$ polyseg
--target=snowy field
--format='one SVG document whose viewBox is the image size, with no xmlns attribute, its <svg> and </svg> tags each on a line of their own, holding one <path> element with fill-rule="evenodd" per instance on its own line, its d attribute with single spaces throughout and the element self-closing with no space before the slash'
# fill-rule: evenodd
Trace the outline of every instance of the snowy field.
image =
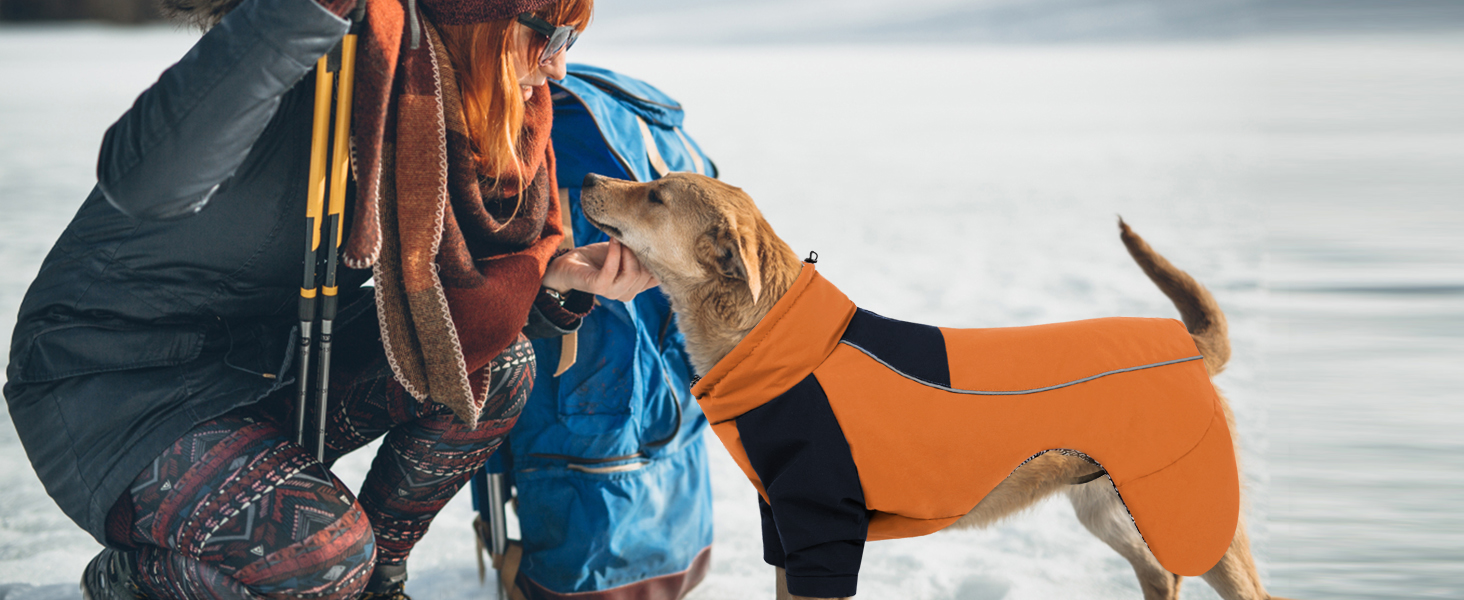
<svg viewBox="0 0 1464 600">
<path fill-rule="evenodd" d="M 748 191 L 796 252 L 818 251 L 821 271 L 862 306 L 892 317 L 946 326 L 1008 326 L 1113 315 L 1176 316 L 1175 311 L 1131 263 L 1115 235 L 1117 215 L 1213 290 L 1230 317 L 1234 359 L 1220 381 L 1239 419 L 1252 539 L 1270 591 L 1303 599 L 1464 598 L 1464 368 L 1464 49 L 1462 36 L 1276 38 L 1243 42 L 1025 46 L 724 45 L 640 46 L 596 42 L 591 34 L 570 57 L 647 79 L 688 107 L 687 129 L 716 161 L 725 180 Z M 17 306 L 41 259 L 92 185 L 100 134 L 196 37 L 170 28 L 0 27 L 0 331 L 10 331 Z M 866 548 L 860 598 L 928 600 L 1138 599 L 1141 595 L 1128 564 L 1081 529 L 1065 501 L 1057 499 L 991 530 L 873 543 Z M 6 414 L 0 411 L 0 600 L 75 599 L 78 574 L 99 547 L 54 506 L 33 474 Z M 771 598 L 772 570 L 762 563 L 753 491 L 714 438 L 709 438 L 717 514 L 713 569 L 693 600 Z M 420 600 L 492 598 L 477 582 L 466 492 L 447 507 L 412 558 L 410 592 Z M 338 466 L 343 479 L 359 482 L 371 457 L 360 451 Z M 1216 597 L 1196 579 L 1183 590 L 1186 600 Z"/>
</svg>

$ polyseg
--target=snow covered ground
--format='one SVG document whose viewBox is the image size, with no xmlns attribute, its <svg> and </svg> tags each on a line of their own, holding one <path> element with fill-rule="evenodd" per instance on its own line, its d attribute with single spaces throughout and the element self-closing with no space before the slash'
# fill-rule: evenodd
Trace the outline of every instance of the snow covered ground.
<svg viewBox="0 0 1464 600">
<path fill-rule="evenodd" d="M 1464 211 L 1464 44 L 1457 36 L 1281 38 L 1241 42 L 979 46 L 855 45 L 633 45 L 586 36 L 571 57 L 647 79 L 684 103 L 689 112 L 686 128 L 716 161 L 724 179 L 747 190 L 795 251 L 819 251 L 821 270 L 862 306 L 892 317 L 948 326 L 1006 326 L 1111 315 L 1172 316 L 1176 313 L 1130 261 L 1116 238 L 1117 215 L 1213 290 L 1230 316 L 1235 358 L 1220 380 L 1239 418 L 1253 543 L 1272 592 L 1299 598 L 1464 598 L 1464 443 L 1457 433 L 1464 425 Z M 100 134 L 195 38 L 168 28 L 0 27 L 0 331 L 10 331 L 19 301 L 44 254 L 91 186 Z M 1064 501 L 1053 501 L 997 528 L 868 545 L 859 597 L 935 600 L 1130 599 L 1141 595 L 1125 562 L 1082 530 Z M 32 472 L 6 415 L 0 412 L 0 600 L 77 599 L 74 581 L 98 546 L 56 510 Z M 771 569 L 762 563 L 753 492 L 714 438 L 710 438 L 717 515 L 713 570 L 692 599 L 771 598 Z M 420 599 L 487 598 L 476 578 L 467 494 L 451 503 L 413 556 L 410 592 Z M 346 481 L 360 481 L 370 455 L 359 451 L 338 467 Z M 1193 580 L 1183 598 L 1214 598 L 1207 585 Z"/>
</svg>

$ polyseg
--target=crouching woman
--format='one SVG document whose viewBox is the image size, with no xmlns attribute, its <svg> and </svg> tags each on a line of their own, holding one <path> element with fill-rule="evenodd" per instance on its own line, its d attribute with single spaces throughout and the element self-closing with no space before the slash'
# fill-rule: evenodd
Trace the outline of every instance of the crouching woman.
<svg viewBox="0 0 1464 600">
<path fill-rule="evenodd" d="M 361 35 L 341 271 L 323 462 L 297 443 L 294 421 L 302 263 L 314 85 L 307 73 L 346 33 L 355 0 L 228 0 L 212 3 L 173 1 L 211 29 L 109 129 L 102 143 L 97 185 L 48 255 L 21 306 L 4 391 L 14 423 L 39 478 L 64 512 L 106 547 L 83 572 L 83 593 L 89 598 L 403 598 L 407 557 L 436 514 L 493 452 L 513 424 L 532 384 L 533 354 L 525 335 L 556 335 L 576 327 L 593 294 L 627 298 L 655 283 L 628 251 L 606 244 L 564 252 L 549 130 L 552 111 L 545 80 L 563 76 L 567 47 L 589 21 L 591 0 L 371 0 Z M 359 493 L 353 494 L 329 471 L 336 458 L 385 436 Z"/>
</svg>

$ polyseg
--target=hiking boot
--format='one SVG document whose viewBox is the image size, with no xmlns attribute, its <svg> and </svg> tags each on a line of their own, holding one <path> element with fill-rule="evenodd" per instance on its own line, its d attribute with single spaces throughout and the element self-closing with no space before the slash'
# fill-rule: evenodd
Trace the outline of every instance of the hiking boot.
<svg viewBox="0 0 1464 600">
<path fill-rule="evenodd" d="M 398 565 L 389 565 L 377 564 L 368 583 L 359 600 L 412 600 L 405 594 L 404 589 L 407 578 L 406 564 Z"/>
<path fill-rule="evenodd" d="M 136 583 L 131 554 L 105 547 L 84 569 L 81 584 L 81 592 L 84 600 L 148 600 Z"/>
</svg>

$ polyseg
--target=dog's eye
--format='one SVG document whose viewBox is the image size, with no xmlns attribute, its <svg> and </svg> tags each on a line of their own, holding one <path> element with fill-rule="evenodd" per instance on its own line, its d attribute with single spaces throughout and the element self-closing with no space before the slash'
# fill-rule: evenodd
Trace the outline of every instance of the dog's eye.
<svg viewBox="0 0 1464 600">
<path fill-rule="evenodd" d="M 648 192 L 648 202 L 653 204 L 657 204 L 664 205 L 664 201 L 659 191 L 654 189 Z"/>
</svg>

